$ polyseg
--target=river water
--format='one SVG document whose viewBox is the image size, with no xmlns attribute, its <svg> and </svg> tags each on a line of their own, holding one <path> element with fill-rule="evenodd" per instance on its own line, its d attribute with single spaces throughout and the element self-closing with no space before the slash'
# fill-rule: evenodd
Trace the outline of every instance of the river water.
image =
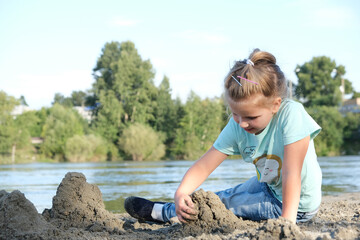
<svg viewBox="0 0 360 240">
<path fill-rule="evenodd" d="M 6 165 L 0 165 L 0 190 L 12 191 L 17 189 L 24 193 L 26 197 L 32 202 L 40 213 L 46 208 L 52 208 L 52 199 L 60 182 L 67 172 L 81 172 L 86 176 L 87 182 L 98 185 L 102 193 L 106 208 L 113 212 L 124 212 L 123 203 L 125 198 L 132 195 L 144 197 L 154 200 L 167 201 L 171 200 L 176 189 L 187 169 L 192 165 L 194 161 L 171 161 L 137 162 L 122 161 L 122 162 L 84 163 L 41 163 Z M 343 156 L 339 157 L 322 157 L 318 158 L 323 174 L 323 195 L 329 195 L 338 194 L 344 192 L 360 192 L 360 156 Z M 248 179 L 256 174 L 253 165 L 246 163 L 241 160 L 225 160 L 209 177 L 200 187 L 207 191 L 217 191 L 232 187 Z"/>
</svg>

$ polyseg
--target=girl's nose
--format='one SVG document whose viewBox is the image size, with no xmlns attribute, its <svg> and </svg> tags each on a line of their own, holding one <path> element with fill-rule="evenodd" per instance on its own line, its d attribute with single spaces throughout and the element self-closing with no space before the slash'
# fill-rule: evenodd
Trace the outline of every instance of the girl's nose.
<svg viewBox="0 0 360 240">
<path fill-rule="evenodd" d="M 241 118 L 239 123 L 240 127 L 245 128 L 247 128 L 249 126 L 248 122 L 244 121 L 241 121 Z"/>
</svg>

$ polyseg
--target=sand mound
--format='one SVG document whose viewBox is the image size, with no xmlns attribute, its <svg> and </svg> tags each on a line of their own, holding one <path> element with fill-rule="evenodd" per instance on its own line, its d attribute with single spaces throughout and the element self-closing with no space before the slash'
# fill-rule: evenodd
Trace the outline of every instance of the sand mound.
<svg viewBox="0 0 360 240">
<path fill-rule="evenodd" d="M 81 173 L 69 172 L 64 177 L 57 190 L 56 196 L 53 197 L 53 204 L 51 209 L 45 209 L 43 215 L 45 218 L 58 226 L 65 228 L 72 227 L 84 228 L 84 227 L 97 232 L 103 228 L 110 230 L 116 229 L 122 229 L 123 221 L 115 217 L 115 215 L 107 211 L 103 202 L 101 193 L 98 187 L 95 185 L 87 183 L 85 176 Z"/>
<path fill-rule="evenodd" d="M 247 221 L 237 217 L 229 210 L 224 205 L 216 194 L 212 192 L 206 192 L 201 189 L 192 194 L 192 199 L 198 212 L 197 220 L 192 221 L 187 224 L 182 224 L 182 229 L 178 232 L 182 234 L 182 236 L 193 236 L 202 239 L 216 235 L 221 236 L 232 233 L 233 237 L 235 233 L 236 238 L 263 239 L 304 239 L 305 237 L 298 226 L 283 218 L 275 219 L 271 219 L 266 221 L 260 222 Z"/>
<path fill-rule="evenodd" d="M 38 213 L 34 205 L 18 190 L 8 193 L 4 190 L 0 191 L 0 239 L 87 239 L 96 238 L 99 231 L 101 238 L 110 234 L 121 234 L 125 231 L 122 227 L 124 222 L 111 213 L 106 210 L 102 198 L 102 194 L 97 186 L 87 183 L 84 175 L 80 173 L 67 173 L 58 188 L 56 196 L 53 199 L 53 205 L 51 209 L 45 209 L 42 215 Z"/>
<path fill-rule="evenodd" d="M 224 205 L 216 194 L 212 192 L 206 192 L 201 189 L 191 195 L 193 201 L 195 205 L 195 208 L 198 212 L 197 220 L 192 221 L 187 224 L 184 224 L 183 229 L 183 233 L 191 235 L 198 235 L 204 233 L 228 233 L 232 232 L 236 229 L 241 227 L 242 221 L 237 217 L 229 210 Z"/>
<path fill-rule="evenodd" d="M 271 219 L 267 220 L 264 224 L 257 229 L 257 232 L 248 235 L 254 237 L 252 238 L 257 237 L 260 239 L 306 239 L 305 235 L 301 232 L 300 228 L 296 225 L 287 220 L 287 219 L 281 217 L 277 219 Z"/>
<path fill-rule="evenodd" d="M 0 193 L 0 239 L 15 239 L 20 236 L 27 235 L 35 235 L 43 233 L 42 232 L 51 230 L 54 228 L 49 224 L 47 223 L 37 211 L 34 205 L 29 200 L 25 198 L 24 194 L 17 190 L 10 193 L 3 190 Z"/>
</svg>

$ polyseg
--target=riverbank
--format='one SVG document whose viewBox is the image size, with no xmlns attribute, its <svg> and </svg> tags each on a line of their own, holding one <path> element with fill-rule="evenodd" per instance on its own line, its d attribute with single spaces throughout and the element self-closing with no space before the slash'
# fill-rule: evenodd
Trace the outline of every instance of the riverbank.
<svg viewBox="0 0 360 240">
<path fill-rule="evenodd" d="M 197 191 L 193 196 L 194 201 L 198 203 L 199 213 L 198 219 L 186 225 L 182 225 L 175 220 L 170 224 L 141 223 L 127 214 L 114 214 L 106 210 L 102 198 L 102 194 L 97 186 L 86 182 L 85 176 L 80 173 L 68 173 L 63 179 L 58 188 L 53 200 L 51 209 L 45 209 L 42 214 L 39 214 L 33 204 L 19 191 L 8 192 L 0 190 L 0 239 L 279 239 L 283 238 L 296 239 L 360 239 L 360 193 L 349 193 L 336 196 L 324 196 L 320 210 L 316 217 L 308 223 L 295 225 L 284 219 L 269 220 L 260 222 L 246 221 L 236 217 L 224 207 L 215 194 L 211 192 Z"/>
</svg>

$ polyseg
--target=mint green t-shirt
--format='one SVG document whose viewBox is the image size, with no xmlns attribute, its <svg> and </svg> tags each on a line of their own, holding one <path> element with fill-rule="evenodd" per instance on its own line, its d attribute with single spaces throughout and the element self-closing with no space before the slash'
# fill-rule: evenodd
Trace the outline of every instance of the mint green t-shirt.
<svg viewBox="0 0 360 240">
<path fill-rule="evenodd" d="M 310 135 L 310 143 L 305 157 L 301 174 L 301 190 L 300 201 L 298 211 L 305 212 L 313 211 L 319 207 L 321 202 L 321 189 L 322 175 L 315 150 L 313 140 L 321 130 L 320 126 L 314 121 L 301 104 L 292 100 L 287 99 L 282 101 L 279 111 L 273 117 L 265 129 L 258 135 L 248 133 L 243 129 L 231 118 L 213 145 L 217 150 L 228 155 L 242 155 L 244 161 L 255 164 L 258 180 L 267 183 L 270 188 L 276 197 L 282 202 L 282 164 L 284 156 L 284 146 L 300 140 Z"/>
</svg>

